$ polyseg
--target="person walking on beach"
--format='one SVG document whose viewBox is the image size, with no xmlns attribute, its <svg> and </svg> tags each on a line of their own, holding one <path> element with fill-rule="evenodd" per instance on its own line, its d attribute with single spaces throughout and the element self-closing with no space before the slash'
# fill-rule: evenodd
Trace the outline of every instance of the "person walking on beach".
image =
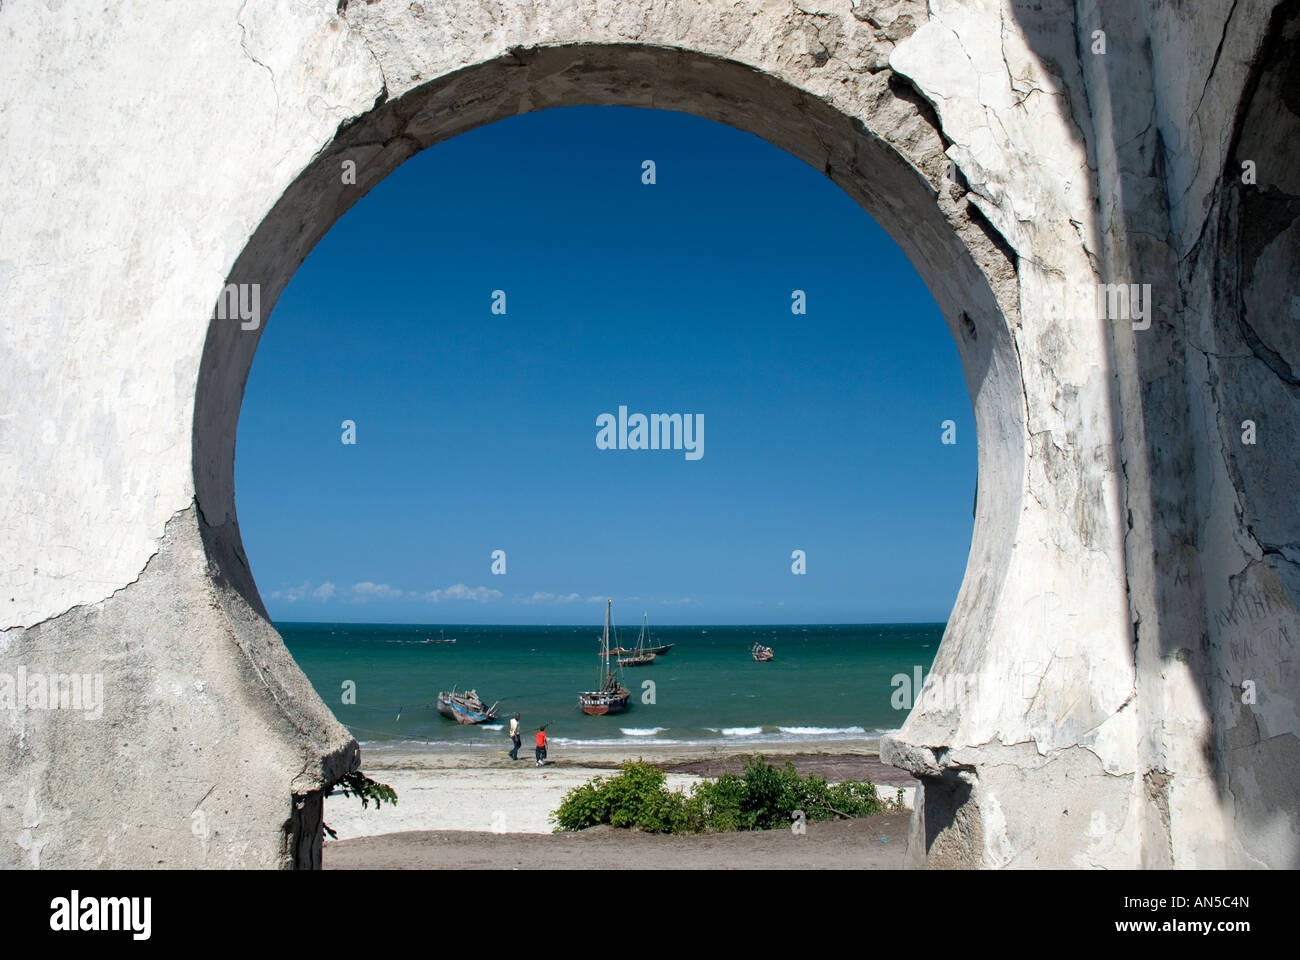
<svg viewBox="0 0 1300 960">
<path fill-rule="evenodd" d="M 518 751 L 521 746 L 520 723 L 520 714 L 517 712 L 510 722 L 510 726 L 509 735 L 513 745 L 509 755 L 512 760 L 518 760 Z"/>
<path fill-rule="evenodd" d="M 536 748 L 535 752 L 536 758 L 536 765 L 540 766 L 544 765 L 547 753 L 547 739 L 543 726 L 536 732 Z"/>
</svg>

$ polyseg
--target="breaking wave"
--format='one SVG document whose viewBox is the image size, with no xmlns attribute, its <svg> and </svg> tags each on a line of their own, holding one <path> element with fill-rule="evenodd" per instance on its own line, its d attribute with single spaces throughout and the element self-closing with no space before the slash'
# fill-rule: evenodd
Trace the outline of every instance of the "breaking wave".
<svg viewBox="0 0 1300 960">
<path fill-rule="evenodd" d="M 778 730 L 782 733 L 801 736 L 811 736 L 857 734 L 865 734 L 866 730 L 862 726 L 839 727 L 795 726 L 778 726 Z"/>
</svg>

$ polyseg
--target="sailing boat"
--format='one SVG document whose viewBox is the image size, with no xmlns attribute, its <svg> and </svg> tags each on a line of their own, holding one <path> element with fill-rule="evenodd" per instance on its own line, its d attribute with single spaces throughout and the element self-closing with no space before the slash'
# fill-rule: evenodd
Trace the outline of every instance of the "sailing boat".
<svg viewBox="0 0 1300 960">
<path fill-rule="evenodd" d="M 657 656 L 661 656 L 667 654 L 676 643 L 669 643 L 664 645 L 650 646 L 646 647 L 647 652 L 653 653 Z M 647 640 L 651 639 L 647 633 Z"/>
<path fill-rule="evenodd" d="M 610 625 L 612 600 L 607 599 L 607 605 L 603 635 L 601 641 L 601 653 L 600 670 L 601 684 L 598 690 L 579 693 L 579 705 L 584 713 L 590 715 L 601 715 L 621 713 L 627 709 L 630 698 L 630 691 L 619 682 L 614 672 L 609 668 L 608 659 L 610 655 Z"/>
<path fill-rule="evenodd" d="M 643 614 L 643 623 L 636 647 L 628 656 L 620 657 L 617 661 L 618 665 L 624 667 L 640 666 L 653 664 L 656 658 L 656 654 L 644 646 L 647 638 L 647 628 L 648 614 Z"/>
</svg>

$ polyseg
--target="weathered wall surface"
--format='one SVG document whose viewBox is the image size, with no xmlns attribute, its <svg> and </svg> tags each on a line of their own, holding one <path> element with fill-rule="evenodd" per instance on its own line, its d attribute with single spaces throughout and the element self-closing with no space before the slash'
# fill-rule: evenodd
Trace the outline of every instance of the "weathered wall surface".
<svg viewBox="0 0 1300 960">
<path fill-rule="evenodd" d="M 884 226 L 915 262 L 954 332 L 975 408 L 980 443 L 979 502 L 968 570 L 932 675 L 958 697 L 926 696 L 882 752 L 924 780 L 908 856 L 933 866 L 1300 865 L 1294 649 L 1297 627 L 1296 403 L 1300 183 L 1286 153 L 1300 126 L 1295 3 L 975 2 L 529 3 L 141 2 L 125 8 L 9 2 L 0 7 L 0 171 L 12 199 L 0 221 L 0 674 L 103 674 L 101 714 L 0 704 L 0 865 L 312 865 L 320 850 L 316 794 L 358 763 L 356 745 L 319 700 L 268 624 L 240 544 L 233 492 L 234 433 L 245 380 L 263 326 L 210 318 L 224 284 L 259 284 L 263 319 L 310 247 L 365 191 L 426 145 L 514 113 L 580 102 L 686 110 L 753 131 L 824 170 Z M 1096 312 L 1097 283 L 1151 284 L 1149 327 Z M 342 161 L 357 162 L 357 185 L 342 184 Z M 1244 445 L 1240 422 L 1256 422 L 1258 442 Z M 1241 183 L 1244 160 L 1254 159 L 1257 182 Z"/>
</svg>

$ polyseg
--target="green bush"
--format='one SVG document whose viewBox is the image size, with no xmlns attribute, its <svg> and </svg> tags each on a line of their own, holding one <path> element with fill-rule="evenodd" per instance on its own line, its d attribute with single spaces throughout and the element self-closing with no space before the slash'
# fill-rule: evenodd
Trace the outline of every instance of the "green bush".
<svg viewBox="0 0 1300 960">
<path fill-rule="evenodd" d="M 396 806 L 398 797 L 395 790 L 390 786 L 373 780 L 359 770 L 345 775 L 332 788 L 346 797 L 356 796 L 362 800 L 364 810 L 368 807 L 370 802 L 374 801 L 378 810 L 386 801 Z M 322 821 L 323 831 L 333 839 L 338 839 L 337 833 Z"/>
<path fill-rule="evenodd" d="M 745 780 L 735 774 L 724 774 L 712 781 L 705 781 L 695 786 L 689 802 L 697 813 L 698 832 L 726 832 L 754 829 L 754 820 L 744 812 L 745 800 Z"/>
<path fill-rule="evenodd" d="M 894 800 L 881 799 L 870 781 L 848 781 L 831 786 L 820 775 L 800 776 L 791 762 L 777 768 L 760 756 L 750 757 L 741 775 L 725 774 L 695 786 L 689 795 L 667 789 L 664 772 L 642 761 L 624 764 L 615 777 L 598 777 L 568 792 L 551 818 L 558 831 L 573 831 L 604 824 L 654 833 L 722 832 L 781 828 L 790 825 L 794 811 L 802 810 L 807 821 L 815 822 L 840 817 L 860 817 L 895 809 L 902 805 L 901 789 Z"/>
<path fill-rule="evenodd" d="M 666 789 L 664 772 L 644 762 L 624 764 L 619 775 L 611 778 L 596 777 L 566 794 L 559 809 L 550 818 L 558 824 L 558 830 L 579 830 L 602 824 L 623 828 L 636 828 L 651 832 L 674 832 L 681 820 L 685 798 Z"/>
</svg>

